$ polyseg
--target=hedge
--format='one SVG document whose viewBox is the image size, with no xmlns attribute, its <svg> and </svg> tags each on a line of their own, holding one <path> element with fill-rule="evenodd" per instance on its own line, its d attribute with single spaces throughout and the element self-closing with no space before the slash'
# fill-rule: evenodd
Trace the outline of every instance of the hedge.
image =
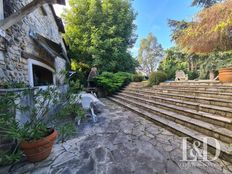
<svg viewBox="0 0 232 174">
<path fill-rule="evenodd" d="M 123 87 L 130 83 L 132 80 L 132 75 L 130 73 L 122 72 L 115 73 L 107 72 L 103 72 L 103 73 L 95 78 L 97 86 L 98 87 L 102 88 L 104 90 L 108 93 L 111 94 L 118 91 Z"/>
<path fill-rule="evenodd" d="M 167 74 L 165 72 L 159 71 L 155 71 L 157 72 L 152 72 L 149 77 L 149 86 L 158 85 L 162 82 L 166 81 L 167 79 Z"/>
</svg>

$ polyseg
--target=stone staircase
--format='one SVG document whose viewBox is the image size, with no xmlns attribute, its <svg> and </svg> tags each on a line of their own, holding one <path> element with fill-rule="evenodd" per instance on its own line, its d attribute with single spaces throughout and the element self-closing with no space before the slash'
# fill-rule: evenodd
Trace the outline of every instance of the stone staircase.
<svg viewBox="0 0 232 174">
<path fill-rule="evenodd" d="M 232 144 L 232 84 L 225 84 L 215 81 L 191 81 L 189 82 L 176 82 L 162 83 L 158 86 L 155 86 L 151 88 L 145 88 L 142 83 L 132 83 L 116 95 L 109 98 L 113 101 L 133 111 L 147 119 L 181 136 L 189 137 L 189 141 L 197 140 L 203 143 L 203 137 L 212 137 L 218 140 L 220 144 L 221 152 L 220 157 L 231 162 L 232 162 L 232 150 L 230 144 Z M 214 141 L 209 139 L 208 146 L 211 153 L 214 153 L 217 147 Z"/>
</svg>

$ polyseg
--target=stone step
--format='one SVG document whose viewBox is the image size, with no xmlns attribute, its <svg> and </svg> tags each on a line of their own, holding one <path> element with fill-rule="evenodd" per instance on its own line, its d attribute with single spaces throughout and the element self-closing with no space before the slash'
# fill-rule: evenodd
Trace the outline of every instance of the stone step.
<svg viewBox="0 0 232 174">
<path fill-rule="evenodd" d="M 154 89 L 158 88 L 167 89 L 184 90 L 197 91 L 199 90 L 200 91 L 218 92 L 232 93 L 232 87 L 230 86 L 184 86 L 186 85 L 178 86 L 162 86 L 156 85 L 151 88 L 151 89 L 154 88 Z"/>
<path fill-rule="evenodd" d="M 182 125 L 173 121 L 167 119 L 163 117 L 158 116 L 143 109 L 141 109 L 133 105 L 123 101 L 119 99 L 113 98 L 111 97 L 110 99 L 118 104 L 122 105 L 122 106 L 135 112 L 146 119 L 167 129 L 175 133 L 180 136 L 184 137 L 188 137 L 191 138 L 187 140 L 196 140 L 201 142 L 202 144 L 203 140 L 203 137 L 205 137 L 205 135 Z M 232 160 L 231 156 L 232 158 L 231 151 L 232 151 L 231 146 L 227 144 L 222 142 L 223 141 L 218 140 L 218 142 L 220 145 L 220 149 L 217 149 L 221 151 L 220 156 L 222 158 L 231 162 Z M 217 147 L 213 141 L 208 141 L 207 144 L 209 148 L 210 151 L 213 150 L 213 154 Z"/>
<path fill-rule="evenodd" d="M 134 106 L 149 112 L 155 114 L 159 116 L 175 122 L 185 126 L 199 132 L 204 134 L 207 136 L 215 138 L 220 140 L 224 142 L 229 144 L 232 143 L 232 131 L 221 127 L 192 118 L 190 118 L 180 114 L 160 108 L 159 108 L 152 106 L 123 97 L 116 95 L 115 98 L 125 102 L 133 105 Z"/>
<path fill-rule="evenodd" d="M 139 88 L 143 88 L 143 86 L 139 85 L 135 85 L 130 83 L 130 84 L 124 87 L 125 88 L 130 87 L 134 88 L 138 87 Z"/>
<path fill-rule="evenodd" d="M 142 89 L 129 88 L 124 89 L 128 91 L 132 91 L 134 92 L 139 91 L 147 94 L 153 96 L 160 96 L 160 97 L 176 99 L 185 101 L 189 102 L 193 102 L 206 105 L 210 105 L 214 107 L 224 107 L 228 109 L 225 109 L 226 112 L 232 110 L 229 108 L 232 108 L 232 100 L 216 98 L 205 97 L 195 96 L 179 94 L 167 93 L 159 92 L 155 91 L 151 88 L 152 89 L 146 89 L 142 88 Z M 207 110 L 206 112 L 208 112 Z"/>
<path fill-rule="evenodd" d="M 155 85 L 151 88 L 173 89 L 177 89 L 187 90 L 192 89 L 190 90 L 196 91 L 200 90 L 201 91 L 218 92 L 232 93 L 232 85 L 228 86 L 229 85 L 187 85 L 183 84 L 181 85 Z M 129 84 L 128 87 L 141 88 L 148 88 L 145 83 L 140 84 L 138 83 L 131 83 L 133 84 Z"/>
<path fill-rule="evenodd" d="M 162 96 L 160 98 L 172 100 L 170 101 L 175 103 L 174 104 L 190 108 L 194 109 L 198 111 L 202 111 L 205 112 L 222 116 L 230 118 L 232 118 L 232 111 L 231 107 L 218 106 L 214 105 L 198 103 L 189 101 L 182 100 L 170 98 Z M 141 90 L 135 90 L 135 91 L 131 91 L 137 93 L 144 94 L 144 95 L 147 93 Z M 157 96 L 153 95 L 146 95 L 146 98 L 148 96 L 156 98 L 155 97 Z M 129 89 L 128 89 L 124 91 L 127 92 L 131 92 Z M 168 92 L 167 94 L 169 95 Z M 190 96 L 193 97 L 195 96 Z M 159 94 L 158 92 L 157 94 Z M 164 94 L 166 94 L 165 92 Z M 178 96 L 180 96 L 179 94 Z"/>
<path fill-rule="evenodd" d="M 160 86 L 180 86 L 184 85 L 193 86 L 203 85 L 208 86 L 232 86 L 232 83 L 222 83 L 218 81 L 217 81 L 202 80 L 198 81 L 189 81 L 173 82 L 175 81 L 171 82 L 166 82 L 160 83 Z"/>
<path fill-rule="evenodd" d="M 139 89 L 155 91 L 166 93 L 170 93 L 177 94 L 187 95 L 191 94 L 191 96 L 199 96 L 213 98 L 226 99 L 231 100 L 232 98 L 232 91 L 230 92 L 225 92 L 209 90 L 202 90 L 194 89 L 194 90 L 186 88 L 187 89 L 177 88 L 173 88 L 169 87 L 169 88 L 158 86 L 151 88 L 141 88 L 130 86 L 129 86 L 125 89 Z"/>
<path fill-rule="evenodd" d="M 223 117 L 219 115 L 212 114 L 197 110 L 190 107 L 189 106 L 193 105 L 197 105 L 198 104 L 187 102 L 184 103 L 186 104 L 180 105 L 185 102 L 178 100 L 171 99 L 161 98 L 163 97 L 150 96 L 138 93 L 124 91 L 124 92 L 119 94 L 119 96 L 123 96 L 132 99 L 139 101 L 143 103 L 146 103 L 150 105 L 165 109 L 177 113 L 182 114 L 188 117 L 198 119 L 215 125 L 226 128 L 232 130 L 232 119 L 230 118 Z"/>
<path fill-rule="evenodd" d="M 156 91 L 166 93 L 179 94 L 195 96 L 209 97 L 212 98 L 228 99 L 232 100 L 232 91 L 231 93 L 229 92 L 224 92 L 212 91 L 196 90 L 193 91 L 188 89 L 189 90 L 185 89 L 186 90 L 180 89 L 174 89 L 168 88 L 170 89 L 165 89 L 161 87 L 157 88 L 152 88 L 153 91 Z"/>
</svg>

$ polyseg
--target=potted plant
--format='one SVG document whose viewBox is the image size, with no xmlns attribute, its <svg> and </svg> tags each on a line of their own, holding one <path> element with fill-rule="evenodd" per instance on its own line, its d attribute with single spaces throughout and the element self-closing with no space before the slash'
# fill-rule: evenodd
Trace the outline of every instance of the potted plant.
<svg viewBox="0 0 232 174">
<path fill-rule="evenodd" d="M 219 81 L 225 83 L 232 83 L 232 67 L 227 67 L 229 68 L 221 68 L 219 71 Z"/>
<path fill-rule="evenodd" d="M 214 52 L 210 54 L 209 57 L 207 57 L 201 65 L 201 69 L 205 71 L 200 74 L 204 74 L 207 72 L 219 72 L 218 77 L 219 77 L 219 81 L 225 83 L 232 82 L 232 63 L 231 58 L 230 58 L 232 53 L 230 52 Z"/>
<path fill-rule="evenodd" d="M 56 139 L 58 134 L 56 130 L 49 125 L 47 117 L 48 116 L 52 106 L 56 105 L 59 98 L 60 94 L 55 87 L 49 87 L 45 90 L 41 89 L 30 89 L 26 91 L 15 94 L 6 94 L 0 98 L 7 97 L 5 101 L 12 101 L 8 103 L 14 103 L 13 106 L 9 106 L 4 109 L 2 107 L 1 114 L 0 125 L 1 129 L 0 132 L 4 135 L 17 141 L 16 148 L 20 148 L 26 156 L 30 162 L 35 162 L 40 161 L 48 157 L 51 152 L 54 143 Z M 21 120 L 15 118 L 15 109 L 21 112 L 23 116 L 24 124 L 21 124 Z"/>
<path fill-rule="evenodd" d="M 222 58 L 219 64 L 219 81 L 225 83 L 232 83 L 232 62 L 230 56 L 231 56 L 231 52 L 229 52 L 227 53 L 222 54 L 221 52 L 222 56 L 221 56 Z"/>
<path fill-rule="evenodd" d="M 15 96 L 9 93 L 3 93 L 5 94 L 0 93 L 0 166 L 8 165 L 17 161 L 20 159 L 21 153 L 17 151 L 17 146 L 15 146 L 15 141 L 13 138 L 9 137 L 7 133 L 5 133 L 6 129 L 7 131 L 9 127 L 13 129 L 12 125 L 8 123 L 13 123 L 11 118 L 12 118 L 13 115 L 12 114 L 13 110 L 7 108 L 14 108 L 15 103 L 14 102 Z"/>
<path fill-rule="evenodd" d="M 73 116 L 79 123 L 82 118 L 85 117 L 85 112 L 81 106 L 76 103 L 76 97 L 73 98 L 73 94 L 78 92 L 83 89 L 78 80 L 74 84 L 70 82 L 70 79 L 66 79 L 66 84 L 70 84 L 67 89 L 63 88 L 63 90 L 57 86 L 49 86 L 45 89 L 39 88 L 29 88 L 25 84 L 21 83 L 8 82 L 4 83 L 2 91 L 0 91 L 0 146 L 1 142 L 5 137 L 12 142 L 10 147 L 8 146 L 4 149 L 0 147 L 0 166 L 11 164 L 20 160 L 22 152 L 24 153 L 29 161 L 34 162 L 40 161 L 48 157 L 51 152 L 53 144 L 55 142 L 59 131 L 59 137 L 58 141 L 62 142 L 76 131 L 76 126 L 72 120 L 68 120 L 68 117 Z M 65 119 L 69 121 L 61 120 Z"/>
</svg>

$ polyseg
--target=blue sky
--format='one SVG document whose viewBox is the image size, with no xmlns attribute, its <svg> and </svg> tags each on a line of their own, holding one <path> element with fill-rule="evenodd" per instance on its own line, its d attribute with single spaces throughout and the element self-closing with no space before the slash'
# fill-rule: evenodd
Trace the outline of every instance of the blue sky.
<svg viewBox="0 0 232 174">
<path fill-rule="evenodd" d="M 158 38 L 158 42 L 162 44 L 163 48 L 166 49 L 174 45 L 171 41 L 170 36 L 171 32 L 169 27 L 167 23 L 168 19 L 173 19 L 180 20 L 184 19 L 187 20 L 191 20 L 194 15 L 198 10 L 197 8 L 191 7 L 191 1 L 193 0 L 134 0 L 133 5 L 133 6 L 135 10 L 138 14 L 137 18 L 135 22 L 137 26 L 137 30 L 136 33 L 138 34 L 138 38 L 136 43 L 133 49 L 132 50 L 133 55 L 135 56 L 137 55 L 141 39 L 145 38 L 148 34 L 150 32 L 151 32 Z"/>
<path fill-rule="evenodd" d="M 171 42 L 170 36 L 171 32 L 167 23 L 168 19 L 185 20 L 191 20 L 194 15 L 199 10 L 191 5 L 192 0 L 133 0 L 133 6 L 138 15 L 135 22 L 137 26 L 137 30 L 138 38 L 136 43 L 134 47 L 131 51 L 134 56 L 137 56 L 140 43 L 141 39 L 145 38 L 151 31 L 158 39 L 158 42 L 162 44 L 163 48 L 166 49 L 174 45 Z M 60 15 L 65 7 L 59 5 L 55 5 L 56 14 Z M 66 0 L 66 4 L 67 4 L 66 8 L 69 8 L 68 0 Z"/>
</svg>

